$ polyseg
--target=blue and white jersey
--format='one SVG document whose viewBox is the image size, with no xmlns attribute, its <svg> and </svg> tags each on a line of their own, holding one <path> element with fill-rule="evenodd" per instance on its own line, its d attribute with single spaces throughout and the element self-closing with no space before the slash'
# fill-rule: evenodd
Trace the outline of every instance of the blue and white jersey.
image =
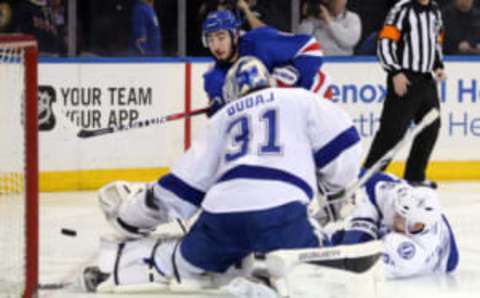
<svg viewBox="0 0 480 298">
<path fill-rule="evenodd" d="M 331 98 L 328 89 L 330 83 L 327 75 L 320 70 L 323 63 L 323 55 L 318 42 L 311 35 L 285 33 L 268 26 L 264 26 L 249 31 L 240 37 L 239 42 L 239 52 L 240 56 L 255 56 L 263 62 L 272 74 L 275 68 L 284 67 L 289 65 L 294 67 L 298 71 L 299 77 L 295 85 L 319 94 L 326 98 Z M 208 96 L 210 101 L 214 101 L 213 113 L 223 106 L 222 91 L 226 74 L 231 65 L 215 63 L 213 67 L 204 74 L 204 88 Z"/>
<path fill-rule="evenodd" d="M 181 159 L 172 169 L 171 174 L 161 178 L 155 188 L 155 195 L 175 209 L 174 216 L 189 217 L 199 208 L 211 213 L 227 213 L 264 210 L 294 202 L 309 203 L 317 192 L 317 174 L 320 181 L 334 188 L 343 188 L 353 183 L 358 173 L 361 154 L 360 138 L 349 116 L 342 110 L 329 101 L 319 100 L 316 94 L 300 88 L 281 89 L 277 88 L 267 88 L 253 93 L 229 103 L 210 119 L 203 133 Z"/>
<path fill-rule="evenodd" d="M 458 251 L 452 230 L 445 216 L 444 216 L 431 228 L 418 233 L 405 235 L 393 231 L 393 223 L 395 212 L 394 201 L 395 195 L 391 194 L 393 184 L 406 183 L 393 176 L 379 172 L 370 179 L 357 197 L 356 206 L 347 221 L 343 243 L 352 244 L 377 239 L 382 239 L 384 244 L 384 260 L 386 277 L 390 279 L 420 275 L 436 272 L 451 272 L 458 266 Z"/>
</svg>

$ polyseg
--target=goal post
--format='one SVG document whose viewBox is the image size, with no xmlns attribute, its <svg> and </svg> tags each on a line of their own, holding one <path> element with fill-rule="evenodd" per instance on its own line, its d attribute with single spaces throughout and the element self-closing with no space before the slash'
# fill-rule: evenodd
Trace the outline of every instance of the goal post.
<svg viewBox="0 0 480 298">
<path fill-rule="evenodd" d="M 0 34 L 0 254 L 2 258 L 0 265 L 0 297 L 21 297 L 28 298 L 36 296 L 38 281 L 38 249 L 39 237 L 38 206 L 38 139 L 37 90 L 37 64 L 38 50 L 36 40 L 31 36 L 16 34 Z"/>
</svg>

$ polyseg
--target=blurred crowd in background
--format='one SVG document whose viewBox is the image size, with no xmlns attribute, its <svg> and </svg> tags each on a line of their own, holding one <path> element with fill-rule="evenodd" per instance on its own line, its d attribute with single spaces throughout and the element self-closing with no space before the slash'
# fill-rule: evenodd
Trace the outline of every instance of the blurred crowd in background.
<svg viewBox="0 0 480 298">
<path fill-rule="evenodd" d="M 179 33 L 179 1 L 173 0 L 0 0 L 0 33 L 15 32 L 33 34 L 38 40 L 42 55 L 62 56 L 177 56 L 182 54 L 179 48 L 179 41 L 183 37 L 185 41 L 185 49 L 183 54 L 190 56 L 208 56 L 208 52 L 203 46 L 201 40 L 201 23 L 206 14 L 212 10 L 230 8 L 238 0 L 185 0 L 185 33 Z M 312 34 L 318 39 L 326 55 L 376 55 L 376 36 L 389 10 L 398 0 L 243 0 L 260 20 L 283 31 Z M 444 49 L 445 54 L 456 55 L 465 55 L 480 54 L 480 0 L 435 0 L 442 8 L 446 34 Z M 292 8 L 298 4 L 298 23 L 292 24 Z M 74 26 L 69 25 L 69 18 L 75 17 Z M 74 33 L 75 38 L 69 38 Z"/>
</svg>

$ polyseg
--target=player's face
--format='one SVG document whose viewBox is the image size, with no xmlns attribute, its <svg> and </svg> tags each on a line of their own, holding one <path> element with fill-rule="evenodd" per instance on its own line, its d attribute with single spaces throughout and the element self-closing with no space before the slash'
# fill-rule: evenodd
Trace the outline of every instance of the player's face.
<svg viewBox="0 0 480 298">
<path fill-rule="evenodd" d="M 221 31 L 215 32 L 207 34 L 207 44 L 209 49 L 212 54 L 217 60 L 224 61 L 228 60 L 232 55 L 233 47 L 233 43 L 232 38 L 229 32 L 225 30 Z"/>
<path fill-rule="evenodd" d="M 430 0 L 418 0 L 418 2 L 422 5 L 428 5 L 430 2 Z"/>
<path fill-rule="evenodd" d="M 407 223 L 406 219 L 402 216 L 398 214 L 395 214 L 394 219 L 393 226 L 393 230 L 398 233 L 407 234 L 407 230 L 410 233 L 414 233 L 420 231 L 424 229 L 424 224 L 420 223 L 416 223 L 410 226 L 410 228 L 406 227 Z"/>
</svg>

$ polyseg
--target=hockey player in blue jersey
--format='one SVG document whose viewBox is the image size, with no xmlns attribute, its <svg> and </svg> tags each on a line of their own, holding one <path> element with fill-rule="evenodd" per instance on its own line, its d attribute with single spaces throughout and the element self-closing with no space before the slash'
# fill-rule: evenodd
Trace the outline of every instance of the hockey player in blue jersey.
<svg viewBox="0 0 480 298">
<path fill-rule="evenodd" d="M 318 100 L 318 95 L 300 88 L 271 88 L 272 80 L 268 71 L 258 59 L 246 56 L 238 60 L 228 72 L 224 90 L 226 105 L 208 120 L 206 129 L 183 156 L 172 168 L 171 173 L 137 191 L 130 191 L 127 183 L 116 182 L 103 187 L 99 193 L 100 204 L 109 221 L 122 237 L 143 239 L 132 241 L 121 241 L 118 245 L 114 245 L 110 265 L 100 257 L 101 268 L 90 267 L 85 270 L 83 282 L 88 290 L 113 291 L 120 286 L 154 283 L 158 286 L 172 287 L 172 283 L 184 283 L 188 280 L 206 281 L 209 273 L 223 277 L 238 263 L 254 252 L 266 253 L 279 249 L 321 247 L 321 238 L 310 223 L 307 213 L 307 206 L 316 194 L 317 183 L 321 183 L 334 190 L 342 189 L 353 183 L 359 170 L 361 151 L 359 136 L 349 116 L 328 100 Z M 185 237 L 171 241 L 144 238 L 159 225 L 176 219 L 190 219 L 198 210 L 201 214 Z"/>
<path fill-rule="evenodd" d="M 387 174 L 379 173 L 374 175 L 356 195 L 356 204 L 353 211 L 347 220 L 346 229 L 334 234 L 334 242 L 338 244 L 356 244 L 377 239 L 383 240 L 385 273 L 388 279 L 409 277 L 441 272 L 453 272 L 458 265 L 459 255 L 454 235 L 447 219 L 442 213 L 436 192 L 432 189 L 424 187 L 412 187 L 404 181 Z"/>
<path fill-rule="evenodd" d="M 327 98 L 331 98 L 331 92 L 329 88 L 329 78 L 321 69 L 323 62 L 323 55 L 320 48 L 320 44 L 311 35 L 285 33 L 281 32 L 270 26 L 263 26 L 257 27 L 241 35 L 239 28 L 241 24 L 237 17 L 230 10 L 221 10 L 209 13 L 203 23 L 203 30 L 202 37 L 204 45 L 208 47 L 215 60 L 213 67 L 204 74 L 204 88 L 209 98 L 211 107 L 209 115 L 213 114 L 225 104 L 222 94 L 222 89 L 226 74 L 233 63 L 240 57 L 249 55 L 257 57 L 265 64 L 275 80 L 278 87 L 301 87 Z"/>
</svg>

